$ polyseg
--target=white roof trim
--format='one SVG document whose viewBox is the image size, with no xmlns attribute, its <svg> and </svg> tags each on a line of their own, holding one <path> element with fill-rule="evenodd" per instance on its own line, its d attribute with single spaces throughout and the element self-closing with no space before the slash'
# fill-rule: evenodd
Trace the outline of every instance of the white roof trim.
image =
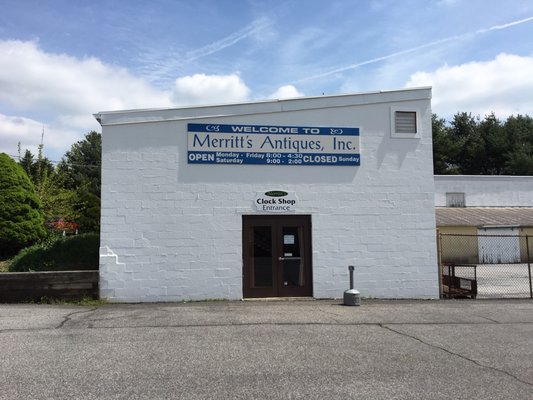
<svg viewBox="0 0 533 400">
<path fill-rule="evenodd" d="M 431 99 L 431 87 L 418 88 L 329 96 L 307 97 L 278 100 L 269 100 L 252 102 L 218 105 L 185 107 L 166 109 L 150 109 L 107 111 L 97 113 L 93 115 L 102 126 L 167 121 L 186 120 L 205 118 L 218 118 L 232 116 L 276 113 L 292 111 L 363 105 L 380 103 L 425 100 Z"/>
</svg>

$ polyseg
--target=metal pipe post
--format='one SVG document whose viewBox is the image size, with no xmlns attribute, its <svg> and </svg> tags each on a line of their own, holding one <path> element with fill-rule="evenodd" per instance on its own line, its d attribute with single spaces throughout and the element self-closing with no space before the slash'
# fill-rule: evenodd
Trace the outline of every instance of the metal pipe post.
<svg viewBox="0 0 533 400">
<path fill-rule="evenodd" d="M 532 298 L 533 300 L 533 287 L 532 283 L 531 266 L 530 254 L 529 247 L 529 238 L 527 234 L 526 237 L 526 248 L 528 267 L 529 282 L 530 294 L 530 298 Z"/>
</svg>

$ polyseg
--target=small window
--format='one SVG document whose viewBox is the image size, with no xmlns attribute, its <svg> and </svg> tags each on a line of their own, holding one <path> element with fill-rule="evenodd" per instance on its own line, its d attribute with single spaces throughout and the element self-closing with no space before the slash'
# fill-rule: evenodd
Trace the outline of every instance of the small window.
<svg viewBox="0 0 533 400">
<path fill-rule="evenodd" d="M 447 192 L 446 195 L 446 206 L 449 207 L 464 207 L 466 206 L 465 201 L 465 193 L 453 192 Z"/>
<path fill-rule="evenodd" d="M 419 122 L 419 111 L 417 108 L 392 106 L 390 112 L 391 137 L 396 138 L 414 139 L 421 138 Z"/>
<path fill-rule="evenodd" d="M 395 111 L 395 132 L 398 133 L 416 134 L 417 132 L 416 116 L 416 112 L 408 111 Z"/>
</svg>

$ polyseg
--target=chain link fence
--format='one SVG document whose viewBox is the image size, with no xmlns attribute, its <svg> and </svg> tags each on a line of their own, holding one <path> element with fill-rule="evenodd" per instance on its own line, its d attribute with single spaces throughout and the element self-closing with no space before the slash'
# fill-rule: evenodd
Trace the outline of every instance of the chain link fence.
<svg viewBox="0 0 533 400">
<path fill-rule="evenodd" d="M 467 235 L 439 233 L 439 256 L 442 278 L 442 291 L 445 298 L 469 297 L 474 298 L 533 298 L 532 274 L 533 238 L 526 235 Z"/>
</svg>

